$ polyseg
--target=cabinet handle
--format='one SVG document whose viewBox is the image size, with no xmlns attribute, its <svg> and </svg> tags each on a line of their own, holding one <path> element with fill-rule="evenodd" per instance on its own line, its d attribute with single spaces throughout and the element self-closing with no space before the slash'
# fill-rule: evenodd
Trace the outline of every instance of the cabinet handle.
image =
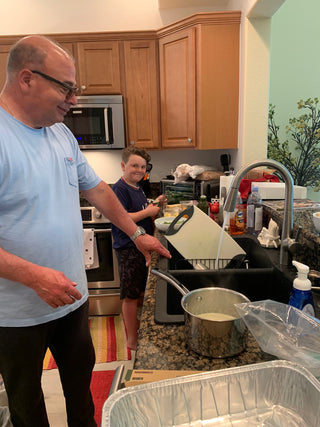
<svg viewBox="0 0 320 427">
<path fill-rule="evenodd" d="M 130 145 L 134 146 L 132 145 L 134 145 L 134 141 L 130 141 Z"/>
<path fill-rule="evenodd" d="M 188 143 L 192 143 L 192 138 L 188 138 L 187 141 Z"/>
<path fill-rule="evenodd" d="M 86 86 L 84 85 L 82 85 L 81 88 L 82 90 L 86 90 Z"/>
</svg>

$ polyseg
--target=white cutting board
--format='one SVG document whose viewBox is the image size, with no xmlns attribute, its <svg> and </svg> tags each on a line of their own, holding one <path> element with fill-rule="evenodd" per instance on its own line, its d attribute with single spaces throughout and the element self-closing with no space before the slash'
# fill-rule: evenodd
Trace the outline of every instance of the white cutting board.
<svg viewBox="0 0 320 427">
<path fill-rule="evenodd" d="M 166 239 L 179 251 L 184 258 L 189 259 L 216 259 L 220 237 L 222 230 L 220 226 L 201 210 L 195 206 L 190 206 L 185 210 L 173 221 L 165 234 Z M 227 232 L 223 231 L 223 237 L 219 257 L 219 259 L 230 259 L 239 254 L 245 254 L 245 252 Z M 178 229 L 174 230 L 174 225 L 181 217 L 187 215 L 188 217 L 181 225 Z"/>
</svg>

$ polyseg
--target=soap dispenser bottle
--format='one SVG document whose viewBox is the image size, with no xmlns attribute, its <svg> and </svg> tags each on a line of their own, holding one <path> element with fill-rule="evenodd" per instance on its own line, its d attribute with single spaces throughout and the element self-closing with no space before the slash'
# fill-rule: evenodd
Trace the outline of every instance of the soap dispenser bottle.
<svg viewBox="0 0 320 427">
<path fill-rule="evenodd" d="M 297 268 L 298 272 L 297 276 L 293 282 L 293 288 L 289 300 L 289 305 L 293 306 L 314 317 L 315 315 L 314 305 L 312 293 L 311 288 L 311 282 L 308 278 L 309 268 L 308 266 L 296 261 L 292 261 L 292 264 Z"/>
</svg>

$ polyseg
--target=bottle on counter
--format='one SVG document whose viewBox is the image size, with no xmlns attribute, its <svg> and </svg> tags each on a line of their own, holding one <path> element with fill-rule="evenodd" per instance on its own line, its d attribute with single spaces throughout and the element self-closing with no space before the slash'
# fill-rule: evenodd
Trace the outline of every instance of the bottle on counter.
<svg viewBox="0 0 320 427">
<path fill-rule="evenodd" d="M 296 261 L 292 261 L 292 264 L 297 268 L 298 272 L 296 277 L 293 282 L 293 288 L 290 295 L 289 301 L 289 305 L 290 305 L 314 317 L 315 315 L 314 303 L 312 293 L 311 286 L 311 282 L 308 278 L 309 268 L 308 266 Z"/>
<path fill-rule="evenodd" d="M 217 194 L 216 197 L 211 199 L 211 203 L 209 204 L 210 210 L 210 218 L 217 222 L 218 224 L 219 220 L 219 215 L 220 205 L 219 200 Z"/>
<path fill-rule="evenodd" d="M 239 235 L 244 233 L 245 229 L 246 218 L 245 217 L 246 211 L 243 203 L 241 197 L 240 192 L 238 192 L 237 198 L 235 206 L 235 210 L 231 213 L 230 214 L 230 227 L 229 231 L 231 235 Z"/>
<path fill-rule="evenodd" d="M 200 200 L 197 206 L 200 209 L 206 214 L 209 215 L 209 205 L 208 203 L 205 195 L 201 195 L 200 198 Z"/>
<path fill-rule="evenodd" d="M 247 225 L 247 234 L 258 234 L 262 231 L 263 211 L 263 207 L 261 198 L 258 187 L 253 186 L 251 192 L 248 197 L 247 202 L 247 213 L 246 217 Z"/>
</svg>

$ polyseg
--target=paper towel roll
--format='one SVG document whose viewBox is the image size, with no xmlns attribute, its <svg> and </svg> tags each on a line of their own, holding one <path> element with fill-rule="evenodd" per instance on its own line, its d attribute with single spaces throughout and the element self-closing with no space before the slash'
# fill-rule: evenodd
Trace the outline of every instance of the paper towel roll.
<svg viewBox="0 0 320 427">
<path fill-rule="evenodd" d="M 221 192 L 222 188 L 225 188 L 227 194 L 230 187 L 233 181 L 234 177 L 234 175 L 227 175 L 229 176 L 224 175 L 222 176 L 220 176 L 220 180 L 219 197 L 221 201 Z M 224 203 L 224 202 L 225 201 L 221 202 Z"/>
<path fill-rule="evenodd" d="M 219 191 L 220 209 L 222 210 L 226 197 L 230 187 L 232 184 L 234 177 L 234 175 L 227 175 L 229 176 L 223 175 L 225 176 L 220 176 L 220 186 Z M 225 219 L 225 213 L 223 210 L 222 220 L 224 221 Z M 230 223 L 229 218 L 228 219 L 225 225 L 228 227 Z"/>
</svg>

